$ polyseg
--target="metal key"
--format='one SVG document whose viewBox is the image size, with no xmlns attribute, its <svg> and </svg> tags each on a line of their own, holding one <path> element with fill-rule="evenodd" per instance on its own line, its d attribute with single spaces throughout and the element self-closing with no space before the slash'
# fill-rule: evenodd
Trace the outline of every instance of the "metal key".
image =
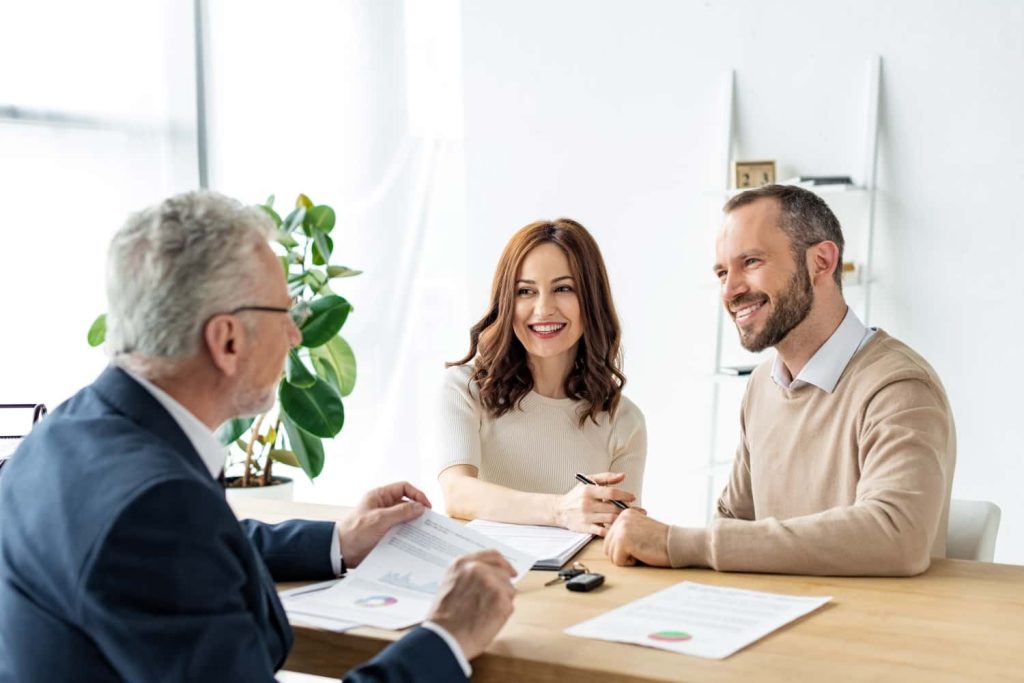
<svg viewBox="0 0 1024 683">
<path fill-rule="evenodd" d="M 544 586 L 549 586 L 562 581 L 567 581 L 575 577 L 588 572 L 589 571 L 586 566 L 579 562 L 575 562 L 571 567 L 562 569 L 558 573 L 557 577 L 545 583 Z"/>
</svg>

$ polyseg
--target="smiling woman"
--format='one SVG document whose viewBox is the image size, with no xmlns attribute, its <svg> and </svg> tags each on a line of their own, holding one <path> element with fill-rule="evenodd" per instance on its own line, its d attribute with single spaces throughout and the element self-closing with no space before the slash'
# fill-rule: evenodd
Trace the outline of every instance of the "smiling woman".
<svg viewBox="0 0 1024 683">
<path fill-rule="evenodd" d="M 626 380 L 621 370 L 620 329 L 602 256 L 594 238 L 576 221 L 563 219 L 531 223 L 513 236 L 503 252 L 495 274 L 489 310 L 471 329 L 469 354 L 448 368 L 441 406 L 442 437 L 437 460 L 448 512 L 457 517 L 560 526 L 601 536 L 620 511 L 612 502 L 638 503 L 646 455 L 646 429 L 641 411 L 621 393 Z M 587 473 L 598 485 L 573 485 L 575 473 Z"/>
</svg>

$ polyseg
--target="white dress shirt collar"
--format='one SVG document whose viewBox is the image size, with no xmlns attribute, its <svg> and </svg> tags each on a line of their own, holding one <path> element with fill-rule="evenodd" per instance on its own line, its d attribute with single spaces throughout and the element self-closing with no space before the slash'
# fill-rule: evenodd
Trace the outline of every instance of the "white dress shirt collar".
<svg viewBox="0 0 1024 683">
<path fill-rule="evenodd" d="M 168 412 L 185 434 L 209 471 L 213 478 L 218 478 L 224 468 L 226 455 L 226 447 L 220 443 L 211 430 L 187 409 L 167 393 L 149 381 L 130 371 L 124 370 L 128 375 L 146 389 Z"/>
<path fill-rule="evenodd" d="M 809 383 L 828 393 L 832 393 L 846 367 L 857 352 L 874 334 L 878 330 L 865 327 L 849 306 L 846 315 L 836 330 L 829 338 L 807 362 L 796 378 L 790 380 L 790 374 L 777 353 L 773 362 L 771 376 L 774 383 L 785 389 L 795 389 Z"/>
</svg>

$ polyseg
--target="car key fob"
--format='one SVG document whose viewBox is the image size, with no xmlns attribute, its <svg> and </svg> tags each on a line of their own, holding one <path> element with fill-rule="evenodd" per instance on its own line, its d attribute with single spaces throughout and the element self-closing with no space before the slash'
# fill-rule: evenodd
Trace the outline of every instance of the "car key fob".
<svg viewBox="0 0 1024 683">
<path fill-rule="evenodd" d="M 602 585 L 605 579 L 604 575 L 596 573 L 584 573 L 570 579 L 566 584 L 566 588 L 571 591 L 580 592 L 588 592 Z"/>
</svg>

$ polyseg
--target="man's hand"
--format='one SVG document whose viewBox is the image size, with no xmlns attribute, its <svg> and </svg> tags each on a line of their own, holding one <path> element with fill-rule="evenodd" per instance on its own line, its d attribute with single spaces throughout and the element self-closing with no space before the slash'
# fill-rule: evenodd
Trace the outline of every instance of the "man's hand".
<svg viewBox="0 0 1024 683">
<path fill-rule="evenodd" d="M 432 506 L 424 494 L 407 482 L 398 482 L 374 489 L 365 494 L 351 514 L 338 524 L 341 552 L 347 568 L 354 568 L 360 563 L 389 529 L 397 524 L 415 519 L 426 509 Z"/>
<path fill-rule="evenodd" d="M 636 500 L 635 496 L 629 492 L 610 486 L 624 481 L 624 473 L 605 473 L 586 475 L 599 486 L 579 484 L 558 499 L 554 516 L 556 524 L 571 530 L 603 536 L 622 510 L 609 501 L 618 500 L 627 504 Z"/>
<path fill-rule="evenodd" d="M 446 629 L 459 643 L 467 659 L 471 659 L 482 653 L 513 612 L 513 601 L 516 591 L 510 580 L 516 575 L 513 567 L 494 549 L 459 557 L 448 569 L 437 598 L 426 619 Z"/>
<path fill-rule="evenodd" d="M 666 567 L 670 565 L 667 547 L 668 526 L 650 518 L 641 512 L 633 509 L 622 512 L 608 531 L 604 541 L 604 553 L 617 565 L 634 565 L 638 561 L 651 566 L 661 566 Z"/>
</svg>

